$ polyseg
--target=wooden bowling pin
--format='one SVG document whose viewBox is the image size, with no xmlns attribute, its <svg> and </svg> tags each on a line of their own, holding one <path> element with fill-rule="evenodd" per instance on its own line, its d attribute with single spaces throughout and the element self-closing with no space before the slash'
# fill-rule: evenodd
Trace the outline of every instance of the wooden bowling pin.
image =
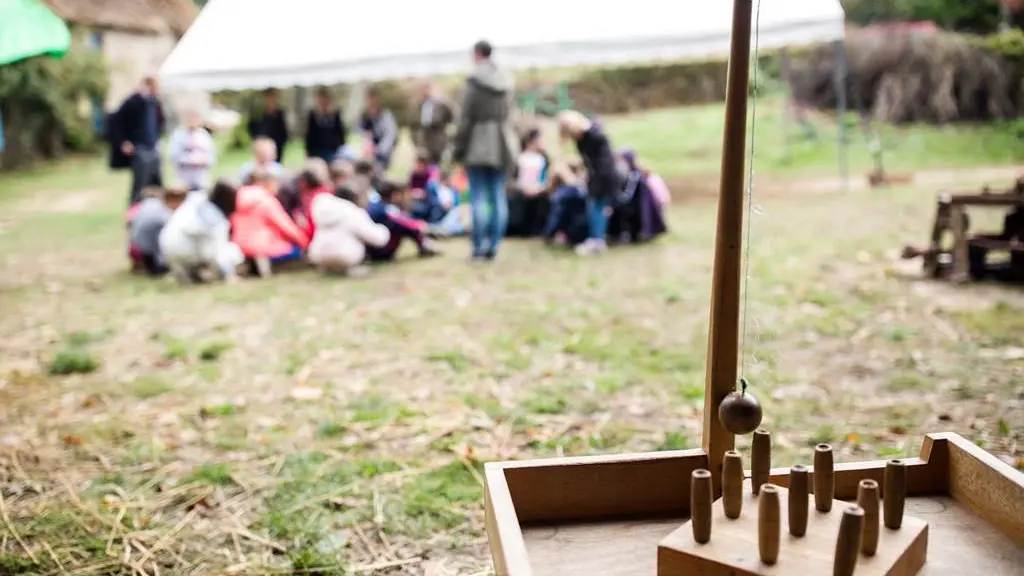
<svg viewBox="0 0 1024 576">
<path fill-rule="evenodd" d="M 726 517 L 733 519 L 739 518 L 741 514 L 743 501 L 743 487 L 744 475 L 742 458 L 739 452 L 733 451 L 727 451 L 724 456 L 722 475 L 723 497 L 723 507 Z"/>
<path fill-rule="evenodd" d="M 771 433 L 763 429 L 759 429 L 754 432 L 752 441 L 751 452 L 751 476 L 752 494 L 758 495 L 762 485 L 768 482 L 771 465 Z"/>
<path fill-rule="evenodd" d="M 842 516 L 836 544 L 833 569 L 833 576 L 853 576 L 861 547 L 861 535 L 864 518 L 864 511 L 858 506 L 852 506 L 845 509 Z"/>
<path fill-rule="evenodd" d="M 900 460 L 889 460 L 886 465 L 884 473 L 882 491 L 883 501 L 884 523 L 887 528 L 895 530 L 901 528 L 907 489 L 907 470 L 904 462 Z"/>
<path fill-rule="evenodd" d="M 797 537 L 805 536 L 808 520 L 809 496 L 809 472 L 807 467 L 802 465 L 791 466 L 788 492 L 788 522 L 790 534 Z"/>
<path fill-rule="evenodd" d="M 772 565 L 776 563 L 779 554 L 781 525 L 780 520 L 780 502 L 778 489 L 775 485 L 765 483 L 760 489 L 760 494 L 758 498 L 758 544 L 761 561 L 765 564 Z"/>
<path fill-rule="evenodd" d="M 690 521 L 695 542 L 702 544 L 709 542 L 711 537 L 713 492 L 712 479 L 711 473 L 705 469 L 693 470 L 691 477 L 690 512 L 691 514 Z"/>
<path fill-rule="evenodd" d="M 813 484 L 816 510 L 823 512 L 831 511 L 834 494 L 834 464 L 832 447 L 827 444 L 819 444 L 815 447 L 813 463 Z"/>
<path fill-rule="evenodd" d="M 880 522 L 879 515 L 880 504 L 879 499 L 879 487 L 877 481 L 866 479 L 859 482 L 858 489 L 857 505 L 864 510 L 863 526 L 861 538 L 861 552 L 867 556 L 872 556 L 876 553 L 879 537 Z"/>
</svg>

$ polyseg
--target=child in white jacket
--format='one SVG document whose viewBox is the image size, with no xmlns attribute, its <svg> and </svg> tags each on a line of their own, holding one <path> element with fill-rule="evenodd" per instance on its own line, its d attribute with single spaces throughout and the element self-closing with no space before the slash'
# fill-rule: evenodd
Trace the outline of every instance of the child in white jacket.
<svg viewBox="0 0 1024 576">
<path fill-rule="evenodd" d="M 192 192 L 173 213 L 159 235 L 159 248 L 172 275 L 182 284 L 211 281 L 215 278 L 221 278 L 230 283 L 237 282 L 236 267 L 245 260 L 241 250 L 230 241 L 230 214 L 234 212 L 236 188 L 224 182 L 217 182 L 209 196 L 203 191 Z"/>
<path fill-rule="evenodd" d="M 375 223 L 359 204 L 359 197 L 346 188 L 341 188 L 336 195 L 324 193 L 314 197 L 311 204 L 311 215 L 315 225 L 315 232 L 308 250 L 308 257 L 311 263 L 324 271 L 334 273 L 344 273 L 348 275 L 360 275 L 366 270 L 361 266 L 366 254 L 366 245 L 381 247 L 386 246 L 390 239 L 390 233 L 386 226 Z"/>
</svg>

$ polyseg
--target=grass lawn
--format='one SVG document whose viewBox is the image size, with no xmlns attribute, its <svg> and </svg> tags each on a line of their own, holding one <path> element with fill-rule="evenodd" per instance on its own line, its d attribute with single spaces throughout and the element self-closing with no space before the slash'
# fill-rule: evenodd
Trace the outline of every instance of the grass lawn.
<svg viewBox="0 0 1024 576">
<path fill-rule="evenodd" d="M 480 269 L 467 266 L 465 240 L 448 241 L 444 258 L 379 267 L 365 280 L 338 280 L 302 272 L 239 285 L 186 288 L 127 276 L 122 215 L 128 177 L 110 174 L 96 160 L 79 160 L 0 180 L 0 509 L 0 573 L 160 574 L 237 573 L 488 574 L 489 562 L 483 526 L 481 463 L 492 460 L 699 446 L 715 205 L 707 199 L 678 204 L 669 215 L 673 233 L 653 246 L 615 250 L 604 258 L 584 261 L 531 242 L 509 242 L 496 266 Z M 1024 454 L 1024 349 L 1024 295 L 992 286 L 957 287 L 915 280 L 892 269 L 900 245 L 926 239 L 935 190 L 906 189 L 754 195 L 743 369 L 766 408 L 766 424 L 775 434 L 776 465 L 809 461 L 813 444 L 832 441 L 845 461 L 916 453 L 924 431 L 956 430 L 1016 465 Z M 674 177 L 701 178 L 716 167 L 720 108 L 709 107 L 606 120 L 619 145 L 633 144 L 660 170 Z M 911 168 L 1005 163 L 1020 155 L 1000 133 L 978 129 L 953 138 L 936 130 L 892 131 Z M 811 148 L 790 169 L 777 165 L 769 110 L 757 169 L 778 179 L 829 173 L 832 152 Z M 224 172 L 236 170 L 240 157 L 228 157 Z"/>
</svg>

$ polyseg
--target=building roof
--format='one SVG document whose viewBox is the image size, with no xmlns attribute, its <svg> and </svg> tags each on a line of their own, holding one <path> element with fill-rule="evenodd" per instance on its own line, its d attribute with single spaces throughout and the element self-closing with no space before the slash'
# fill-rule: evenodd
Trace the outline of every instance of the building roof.
<svg viewBox="0 0 1024 576">
<path fill-rule="evenodd" d="M 71 23 L 81 24 L 93 27 L 108 28 L 147 33 L 157 33 L 172 32 L 179 35 L 183 34 L 195 19 L 199 11 L 193 0 L 43 0 L 58 16 Z"/>
</svg>

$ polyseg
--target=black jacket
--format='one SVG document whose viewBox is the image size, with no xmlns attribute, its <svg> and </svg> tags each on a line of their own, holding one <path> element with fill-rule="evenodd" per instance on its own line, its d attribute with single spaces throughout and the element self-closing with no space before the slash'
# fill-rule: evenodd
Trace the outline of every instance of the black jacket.
<svg viewBox="0 0 1024 576">
<path fill-rule="evenodd" d="M 254 140 L 261 137 L 264 137 L 274 141 L 277 146 L 277 152 L 279 162 L 289 138 L 288 129 L 283 110 L 278 109 L 271 112 L 267 112 L 255 113 L 251 115 L 247 128 L 249 136 Z"/>
<path fill-rule="evenodd" d="M 347 131 L 340 110 L 334 110 L 323 122 L 319 121 L 318 111 L 312 110 L 308 113 L 305 140 L 305 148 L 308 156 L 316 156 L 326 150 L 336 150 L 346 144 L 347 138 Z"/>
<path fill-rule="evenodd" d="M 127 141 L 136 145 L 146 140 L 147 108 L 148 104 L 144 96 L 138 93 L 134 93 L 125 100 L 116 112 L 108 116 L 107 134 L 110 147 L 110 159 L 109 164 L 112 169 L 125 169 L 131 167 L 131 157 L 124 154 L 121 149 L 122 144 Z M 159 100 L 155 100 L 157 119 L 157 138 L 163 135 L 165 124 L 165 119 L 162 107 Z"/>
<path fill-rule="evenodd" d="M 589 197 L 610 199 L 623 188 L 624 182 L 622 176 L 616 167 L 616 160 L 610 143 L 607 137 L 595 124 L 577 140 L 577 149 L 588 173 L 587 189 Z"/>
</svg>

